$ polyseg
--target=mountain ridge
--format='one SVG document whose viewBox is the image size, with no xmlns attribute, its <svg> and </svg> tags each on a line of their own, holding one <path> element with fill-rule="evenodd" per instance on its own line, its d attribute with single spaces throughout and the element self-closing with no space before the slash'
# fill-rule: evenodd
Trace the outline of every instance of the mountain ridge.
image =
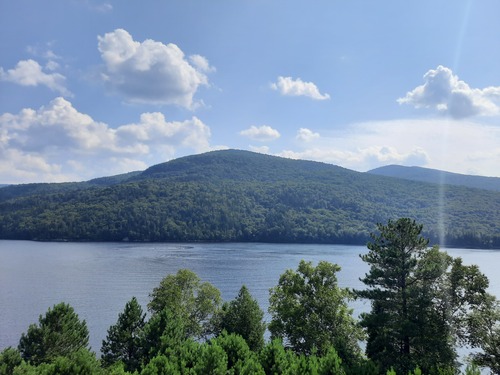
<svg viewBox="0 0 500 375">
<path fill-rule="evenodd" d="M 398 165 L 388 165 L 382 167 L 376 168 L 366 172 L 366 173 L 390 177 L 401 178 L 414 181 L 419 181 L 440 184 L 464 186 L 474 188 L 497 191 L 500 191 L 500 177 L 494 177 L 480 176 L 461 174 L 434 169 L 414 166 L 410 167 Z"/>
<path fill-rule="evenodd" d="M 500 192 L 452 186 L 441 193 L 437 184 L 399 179 L 353 171 L 330 164 L 284 158 L 238 150 L 222 150 L 180 158 L 153 166 L 144 171 L 78 183 L 17 185 L 0 189 L 0 239 L 62 240 L 73 241 L 166 241 L 182 242 L 203 241 L 278 242 L 340 243 L 365 244 L 376 223 L 385 223 L 389 218 L 410 217 L 423 224 L 425 233 L 433 242 L 444 245 L 489 248 L 500 248 Z"/>
</svg>

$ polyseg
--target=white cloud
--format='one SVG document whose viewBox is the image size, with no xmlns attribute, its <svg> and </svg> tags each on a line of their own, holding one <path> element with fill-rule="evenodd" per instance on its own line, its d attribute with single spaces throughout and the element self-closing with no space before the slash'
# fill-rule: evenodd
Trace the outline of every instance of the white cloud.
<svg viewBox="0 0 500 375">
<path fill-rule="evenodd" d="M 255 152 L 265 154 L 269 154 L 270 150 L 271 149 L 267 146 L 254 146 L 250 145 L 249 148 L 249 150 Z"/>
<path fill-rule="evenodd" d="M 104 123 L 96 121 L 89 116 L 77 111 L 70 102 L 60 97 L 55 99 L 48 105 L 37 110 L 31 109 L 24 109 L 17 114 L 6 113 L 0 116 L 0 183 L 8 183 L 79 180 L 145 168 L 150 165 L 168 160 L 180 151 L 189 153 L 210 151 L 210 128 L 196 117 L 183 121 L 167 121 L 162 113 L 142 113 L 139 122 L 112 128 Z"/>
<path fill-rule="evenodd" d="M 177 45 L 171 43 L 166 44 L 148 39 L 141 43 L 133 40 L 132 36 L 125 30 L 119 29 L 98 37 L 98 47 L 106 68 L 103 77 L 107 84 L 118 93 L 126 97 L 128 101 L 159 104 L 172 104 L 191 109 L 197 106 L 193 98 L 201 85 L 208 85 L 208 78 L 205 73 L 215 70 L 209 64 L 207 59 L 199 55 L 191 56 L 192 65 L 187 61 L 183 52 Z"/>
<path fill-rule="evenodd" d="M 305 142 L 310 142 L 320 137 L 320 134 L 314 132 L 309 129 L 305 128 L 300 128 L 297 133 L 296 138 L 298 141 Z"/>
<path fill-rule="evenodd" d="M 240 132 L 240 135 L 244 136 L 256 141 L 263 142 L 272 141 L 280 137 L 280 133 L 275 129 L 266 125 L 256 127 L 258 126 L 252 126 L 249 128 Z"/>
<path fill-rule="evenodd" d="M 391 146 L 372 146 L 370 147 L 349 150 L 319 147 L 299 151 L 285 150 L 278 154 L 281 156 L 296 159 L 302 159 L 319 161 L 338 165 L 360 171 L 367 170 L 383 165 L 396 164 L 419 166 L 427 165 L 429 157 L 425 151 L 419 148 L 416 148 L 407 152 L 399 150 Z"/>
<path fill-rule="evenodd" d="M 215 72 L 216 68 L 212 66 L 211 66 L 206 58 L 200 55 L 196 54 L 197 55 L 193 55 L 189 56 L 189 59 L 194 66 L 200 71 L 208 73 Z"/>
<path fill-rule="evenodd" d="M 325 136 L 318 137 L 311 142 L 299 144 L 298 148 L 285 150 L 278 154 L 286 157 L 321 161 L 360 171 L 364 171 L 388 164 L 397 164 L 411 166 L 421 166 L 468 174 L 474 171 L 483 175 L 500 176 L 498 169 L 500 162 L 500 127 L 465 120 L 441 119 L 432 120 L 397 120 L 352 124 L 347 126 L 341 131 L 336 131 Z"/>
<path fill-rule="evenodd" d="M 279 76 L 276 83 L 272 83 L 270 87 L 275 90 L 279 91 L 282 95 L 289 96 L 305 96 L 317 100 L 326 100 L 331 97 L 326 93 L 322 95 L 319 90 L 315 84 L 311 82 L 303 82 L 300 78 L 294 79 L 291 77 L 287 77 Z"/>
<path fill-rule="evenodd" d="M 102 2 L 102 3 L 98 1 L 96 2 L 92 0 L 77 0 L 78 2 L 89 10 L 95 12 L 101 13 L 105 13 L 109 12 L 113 10 L 113 6 L 110 3 L 106 2 Z"/>
<path fill-rule="evenodd" d="M 37 86 L 42 85 L 47 87 L 54 91 L 66 96 L 72 96 L 65 86 L 65 77 L 58 73 L 48 73 L 44 72 L 41 65 L 33 59 L 19 61 L 14 69 L 10 69 L 5 72 L 1 66 L 0 69 L 0 80 L 12 82 L 24 86 Z M 51 62 L 46 69 L 51 71 L 57 68 L 57 63 Z"/>
<path fill-rule="evenodd" d="M 458 119 L 479 115 L 481 116 L 496 115 L 500 113 L 500 109 L 498 105 L 500 101 L 500 87 L 489 87 L 482 89 L 476 89 L 472 88 L 466 83 L 458 78 L 449 68 L 443 66 L 439 66 L 434 70 L 429 70 L 424 76 L 424 84 L 407 93 L 405 97 L 397 100 L 399 104 L 410 104 L 418 108 L 432 108 Z"/>
</svg>

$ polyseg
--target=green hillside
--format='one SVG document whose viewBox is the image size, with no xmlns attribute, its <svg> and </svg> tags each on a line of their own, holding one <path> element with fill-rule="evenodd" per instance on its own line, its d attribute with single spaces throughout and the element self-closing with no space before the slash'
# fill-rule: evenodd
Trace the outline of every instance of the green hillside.
<svg viewBox="0 0 500 375">
<path fill-rule="evenodd" d="M 465 186 L 469 187 L 496 191 L 500 191 L 500 178 L 496 177 L 490 177 L 467 175 L 420 167 L 409 167 L 397 165 L 389 165 L 368 171 L 368 173 L 390 177 L 394 177 L 417 181 L 436 183 L 441 184 Z"/>
<path fill-rule="evenodd" d="M 35 184 L 11 186 L 0 189 L 0 239 L 15 239 L 98 241 L 256 241 L 279 242 L 342 243 L 364 244 L 378 221 L 384 224 L 389 218 L 410 217 L 424 224 L 427 236 L 437 243 L 443 232 L 447 245 L 476 247 L 500 247 L 500 192 L 448 185 L 443 191 L 438 185 L 360 173 L 324 163 L 287 159 L 244 151 L 226 150 L 185 157 L 154 166 L 144 171 L 80 183 L 54 184 Z"/>
</svg>

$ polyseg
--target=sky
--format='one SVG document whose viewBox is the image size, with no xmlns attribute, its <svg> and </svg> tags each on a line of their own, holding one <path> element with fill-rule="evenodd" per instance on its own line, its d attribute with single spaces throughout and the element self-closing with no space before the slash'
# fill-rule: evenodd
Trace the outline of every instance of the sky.
<svg viewBox="0 0 500 375">
<path fill-rule="evenodd" d="M 388 164 L 434 168 L 458 173 L 500 177 L 500 3 L 496 0 L 341 1 L 333 0 L 150 0 L 146 1 L 102 0 L 0 0 L 0 184 L 77 181 L 140 170 L 185 155 L 230 148 L 248 150 L 284 157 L 320 161 L 362 172 Z"/>
</svg>

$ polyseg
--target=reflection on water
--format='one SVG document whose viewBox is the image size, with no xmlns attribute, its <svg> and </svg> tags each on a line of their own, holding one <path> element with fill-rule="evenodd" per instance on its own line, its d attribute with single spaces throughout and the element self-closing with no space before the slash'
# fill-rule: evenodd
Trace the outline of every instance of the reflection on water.
<svg viewBox="0 0 500 375">
<path fill-rule="evenodd" d="M 7 346 L 17 346 L 20 335 L 54 304 L 64 301 L 72 305 L 82 319 L 86 319 L 90 332 L 92 349 L 99 353 L 101 343 L 110 325 L 115 323 L 126 302 L 135 296 L 145 310 L 149 294 L 167 274 L 175 273 L 182 268 L 188 268 L 198 274 L 203 281 L 208 281 L 220 289 L 224 300 L 234 299 L 243 283 L 267 312 L 269 289 L 277 284 L 279 276 L 287 269 L 295 269 L 301 259 L 316 263 L 321 260 L 339 264 L 342 268 L 338 276 L 340 286 L 362 289 L 362 284 L 359 280 L 368 269 L 358 256 L 367 251 L 365 247 L 336 245 L 226 243 L 222 244 L 171 244 L 89 243 L 45 243 L 21 241 L 0 241 L 0 350 Z M 490 292 L 500 297 L 500 276 L 495 268 L 500 262 L 500 251 L 448 249 L 451 256 L 461 256 L 466 264 L 476 263 L 491 280 Z M 352 304 L 356 315 L 369 308 L 368 302 L 356 301 Z"/>
</svg>

